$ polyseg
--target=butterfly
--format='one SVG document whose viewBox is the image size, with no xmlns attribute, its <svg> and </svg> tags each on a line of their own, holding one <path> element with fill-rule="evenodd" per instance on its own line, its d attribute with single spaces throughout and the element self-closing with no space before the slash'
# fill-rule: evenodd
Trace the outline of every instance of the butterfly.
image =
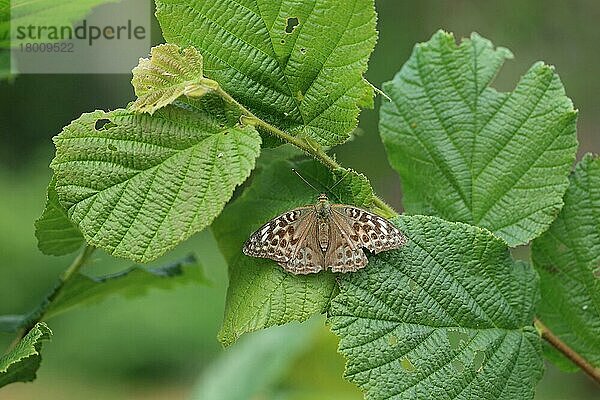
<svg viewBox="0 0 600 400">
<path fill-rule="evenodd" d="M 384 218 L 357 207 L 341 204 L 331 204 L 326 194 L 320 194 L 316 204 L 293 209 L 272 219 L 252 234 L 243 247 L 243 253 L 249 256 L 271 259 L 275 261 L 285 270 L 294 274 L 307 274 L 329 269 L 334 272 L 353 272 L 365 267 L 369 261 L 362 249 L 365 248 L 375 254 L 384 251 L 398 248 L 406 243 L 406 238 L 394 225 Z"/>
</svg>

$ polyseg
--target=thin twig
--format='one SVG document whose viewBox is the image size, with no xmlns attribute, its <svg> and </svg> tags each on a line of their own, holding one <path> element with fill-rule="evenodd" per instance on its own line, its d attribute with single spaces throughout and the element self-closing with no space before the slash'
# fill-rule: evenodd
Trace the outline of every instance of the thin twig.
<svg viewBox="0 0 600 400">
<path fill-rule="evenodd" d="M 536 317 L 534 320 L 534 324 L 544 339 L 576 365 L 597 383 L 600 383 L 600 369 L 596 368 L 592 365 L 584 358 L 565 343 L 548 328 L 541 320 Z"/>
<path fill-rule="evenodd" d="M 27 333 L 39 322 L 43 320 L 47 312 L 54 301 L 62 291 L 64 287 L 79 271 L 85 264 L 96 248 L 87 244 L 64 272 L 60 276 L 56 285 L 32 313 L 27 317 L 25 326 L 20 329 L 15 339 L 8 348 L 10 349 L 14 348 Z"/>
</svg>

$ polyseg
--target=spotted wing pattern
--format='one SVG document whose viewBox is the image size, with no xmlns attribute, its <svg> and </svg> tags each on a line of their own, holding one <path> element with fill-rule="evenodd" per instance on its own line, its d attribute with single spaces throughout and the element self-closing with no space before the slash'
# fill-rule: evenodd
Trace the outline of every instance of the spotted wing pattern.
<svg viewBox="0 0 600 400">
<path fill-rule="evenodd" d="M 272 259 L 287 271 L 296 274 L 305 274 L 318 272 L 324 268 L 324 257 L 319 247 L 315 233 L 317 220 L 314 205 L 291 210 L 274 218 L 256 231 L 243 246 L 243 253 L 250 256 Z"/>
<path fill-rule="evenodd" d="M 332 218 L 349 239 L 353 243 L 358 247 L 363 247 L 375 254 L 380 252 L 398 248 L 406 243 L 406 237 L 389 221 L 377 215 L 356 207 L 345 205 L 337 204 L 331 206 L 332 212 Z"/>
<path fill-rule="evenodd" d="M 272 259 L 287 271 L 296 274 L 316 273 L 325 269 L 330 269 L 334 272 L 353 272 L 366 266 L 369 261 L 361 248 L 365 248 L 374 253 L 397 248 L 405 244 L 406 239 L 396 227 L 385 219 L 362 209 L 346 205 L 336 204 L 331 206 L 331 214 L 318 216 L 315 206 L 310 206 L 294 209 L 278 216 L 261 227 L 248 239 L 243 248 L 244 255 Z"/>
<path fill-rule="evenodd" d="M 368 260 L 360 246 L 356 242 L 352 241 L 346 231 L 343 227 L 344 221 L 340 221 L 335 218 L 330 218 L 331 224 L 331 236 L 330 245 L 326 253 L 326 261 L 327 269 L 330 269 L 334 272 L 353 272 L 366 266 Z"/>
</svg>

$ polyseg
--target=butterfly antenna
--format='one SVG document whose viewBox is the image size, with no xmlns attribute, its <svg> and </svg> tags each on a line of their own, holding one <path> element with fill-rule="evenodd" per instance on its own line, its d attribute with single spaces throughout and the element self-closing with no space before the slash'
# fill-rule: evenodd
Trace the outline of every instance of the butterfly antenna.
<svg viewBox="0 0 600 400">
<path fill-rule="evenodd" d="M 331 187 L 328 189 L 330 192 L 343 181 L 350 172 L 348 169 L 345 174 Z"/>
<path fill-rule="evenodd" d="M 292 168 L 292 170 L 299 178 L 316 192 L 320 192 L 317 188 L 310 183 L 294 168 Z"/>
</svg>

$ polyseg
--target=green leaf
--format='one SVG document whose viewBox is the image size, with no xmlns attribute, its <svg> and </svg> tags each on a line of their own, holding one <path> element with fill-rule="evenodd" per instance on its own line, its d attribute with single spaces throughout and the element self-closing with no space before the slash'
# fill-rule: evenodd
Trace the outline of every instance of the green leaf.
<svg viewBox="0 0 600 400">
<path fill-rule="evenodd" d="M 10 47 L 10 27 L 11 11 L 10 6 L 11 4 L 11 0 L 0 0 L 0 50 L 6 49 Z"/>
<path fill-rule="evenodd" d="M 87 243 L 100 248 L 115 256 L 127 258 L 139 262 L 151 261 L 210 224 L 233 194 L 234 188 L 249 176 L 260 150 L 260 137 L 253 127 L 239 125 L 236 117 L 226 113 L 218 114 L 213 110 L 222 110 L 226 107 L 217 97 L 197 105 L 194 113 L 172 106 L 161 109 L 152 116 L 119 109 L 111 112 L 97 111 L 83 115 L 66 127 L 54 139 L 57 151 L 51 164 L 56 178 L 56 189 L 61 203 L 82 232 Z"/>
<path fill-rule="evenodd" d="M 532 243 L 532 260 L 540 275 L 542 299 L 538 307 L 538 316 L 558 337 L 597 368 L 600 368 L 600 158 L 586 155 L 576 167 L 570 178 L 570 185 L 564 197 L 565 204 L 561 212 L 548 231 Z M 559 355 L 555 349 L 548 347 L 545 352 L 557 365 L 566 369 L 572 369 L 574 365 Z"/>
<path fill-rule="evenodd" d="M 253 180 L 252 184 L 236 201 L 229 205 L 213 225 L 213 232 L 230 268 L 230 279 L 223 325 L 219 338 L 223 344 L 230 345 L 242 334 L 275 325 L 279 325 L 292 321 L 302 321 L 314 314 L 325 312 L 335 291 L 335 276 L 328 272 L 311 275 L 298 276 L 287 273 L 273 261 L 245 256 L 241 250 L 243 244 L 253 231 L 274 217 L 292 208 L 314 203 L 316 194 L 290 170 L 294 167 L 312 184 L 326 192 L 326 188 L 332 186 L 341 173 L 344 180 L 336 187 L 331 195 L 333 200 L 365 207 L 372 201 L 372 191 L 365 177 L 354 172 L 336 172 L 335 177 L 326 168 L 315 162 L 296 163 L 287 161 L 271 162 Z"/>
<path fill-rule="evenodd" d="M 42 322 L 35 325 L 19 343 L 9 352 L 0 358 L 0 388 L 10 383 L 17 382 L 26 382 L 33 381 L 36 377 L 36 373 L 41 361 L 41 353 L 42 341 L 49 340 L 52 334 L 51 330 Z"/>
<path fill-rule="evenodd" d="M 373 0 L 358 0 L 351 2 L 332 0 L 311 0 L 307 1 L 277 0 L 242 1 L 226 0 L 217 2 L 206 0 L 157 0 L 157 17 L 167 41 L 184 47 L 193 46 L 199 49 L 204 58 L 206 76 L 218 82 L 227 92 L 261 118 L 295 135 L 309 137 L 324 145 L 334 145 L 346 141 L 357 124 L 358 107 L 372 104 L 373 89 L 363 78 L 369 56 L 373 50 L 377 36 L 375 28 L 376 21 Z"/>
<path fill-rule="evenodd" d="M 11 43 L 10 38 L 10 22 L 11 12 L 10 8 L 11 0 L 0 0 L 0 81 L 12 79 L 13 75 L 11 72 L 11 54 L 10 47 Z"/>
<path fill-rule="evenodd" d="M 246 400 L 253 398 L 258 398 L 278 381 L 290 368 L 292 364 L 308 346 L 315 335 L 316 321 L 311 323 L 299 324 L 290 324 L 261 331 L 245 337 L 225 352 L 203 372 L 192 399 Z"/>
<path fill-rule="evenodd" d="M 511 93 L 501 93 L 488 86 L 505 60 L 513 55 L 504 48 L 494 49 L 491 42 L 475 34 L 457 46 L 452 35 L 440 31 L 428 42 L 417 45 L 408 61 L 392 81 L 384 84 L 384 89 L 393 101 L 382 105 L 380 131 L 391 164 L 400 174 L 404 188 L 406 209 L 409 213 L 438 215 L 448 220 L 465 222 L 487 228 L 514 246 L 526 243 L 546 230 L 562 207 L 562 197 L 568 185 L 568 174 L 576 157 L 576 112 L 553 68 L 541 63 L 534 64 Z"/>
<path fill-rule="evenodd" d="M 332 301 L 330 316 L 331 328 L 341 339 L 339 349 L 348 359 L 345 375 L 367 393 L 368 399 L 427 399 L 448 398 L 481 399 L 532 399 L 535 385 L 542 375 L 541 340 L 532 325 L 534 306 L 537 293 L 537 280 L 534 270 L 524 263 L 514 263 L 504 242 L 486 230 L 461 223 L 448 222 L 432 216 L 399 217 L 399 226 L 410 240 L 406 246 L 370 258 L 367 268 L 356 273 L 339 276 L 339 293 Z"/>
<path fill-rule="evenodd" d="M 0 332 L 15 333 L 21 328 L 32 324 L 42 316 L 46 320 L 78 306 L 96 304 L 115 294 L 119 294 L 130 298 L 142 296 L 150 289 L 170 289 L 177 285 L 190 283 L 209 284 L 208 279 L 204 276 L 202 267 L 192 254 L 182 259 L 164 266 L 148 268 L 136 265 L 120 272 L 98 277 L 91 276 L 81 273 L 76 274 L 62 286 L 60 291 L 53 289 L 42 304 L 28 314 L 18 315 L 6 315 L 0 316 Z"/>
<path fill-rule="evenodd" d="M 165 266 L 150 268 L 145 268 L 137 265 L 120 272 L 104 276 L 94 277 L 79 273 L 67 282 L 58 295 L 53 300 L 46 313 L 45 318 L 50 318 L 66 311 L 76 306 L 94 304 L 102 301 L 113 294 L 120 294 L 131 298 L 145 295 L 148 289 L 170 289 L 179 284 L 195 283 L 208 284 L 208 279 L 204 276 L 202 268 L 194 256 L 190 256 Z"/>
<path fill-rule="evenodd" d="M 201 54 L 193 47 L 182 49 L 178 45 L 164 44 L 151 48 L 151 58 L 141 58 L 138 65 L 133 70 L 132 84 L 138 99 L 132 104 L 131 109 L 152 114 L 157 110 L 173 102 L 182 95 L 192 98 L 201 97 L 217 88 L 217 83 L 203 77 L 202 67 L 203 63 Z"/>
<path fill-rule="evenodd" d="M 80 231 L 69 218 L 66 211 L 59 201 L 55 186 L 57 181 L 53 177 L 48 187 L 46 204 L 43 212 L 39 219 L 35 222 L 35 232 L 38 242 L 38 247 L 43 254 L 56 256 L 68 254 L 75 251 L 81 247 L 84 242 L 83 236 Z"/>
</svg>

